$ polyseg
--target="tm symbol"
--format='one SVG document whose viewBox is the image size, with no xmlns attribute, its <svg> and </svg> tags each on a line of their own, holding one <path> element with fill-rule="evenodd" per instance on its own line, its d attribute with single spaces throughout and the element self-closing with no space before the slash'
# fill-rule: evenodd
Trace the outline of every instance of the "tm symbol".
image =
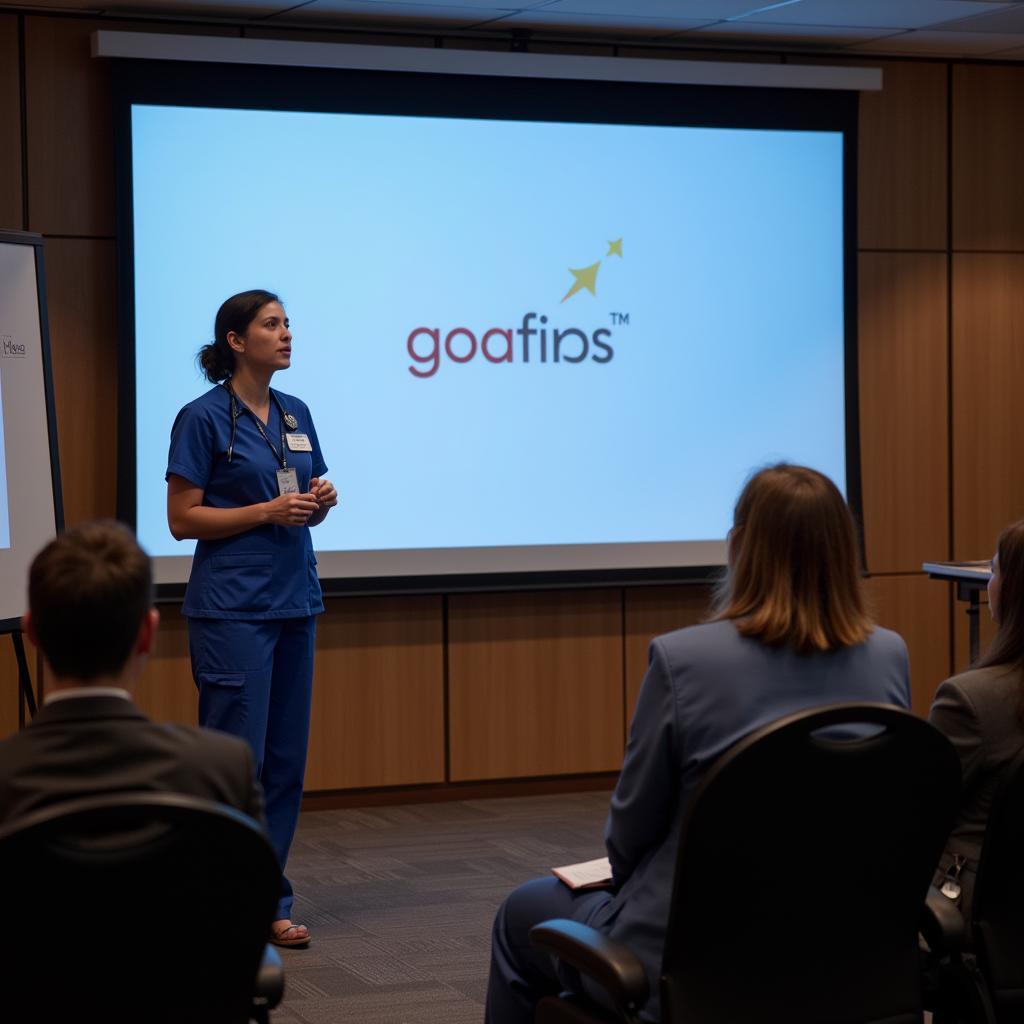
<svg viewBox="0 0 1024 1024">
<path fill-rule="evenodd" d="M 630 322 L 630 313 L 611 312 L 610 315 L 612 324 L 616 326 L 628 326 Z"/>
</svg>

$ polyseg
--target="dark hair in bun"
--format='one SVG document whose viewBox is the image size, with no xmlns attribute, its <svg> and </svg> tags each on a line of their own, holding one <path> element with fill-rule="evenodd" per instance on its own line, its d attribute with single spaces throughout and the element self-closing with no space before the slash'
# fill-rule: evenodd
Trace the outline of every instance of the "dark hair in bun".
<svg viewBox="0 0 1024 1024">
<path fill-rule="evenodd" d="M 262 307 L 271 302 L 279 302 L 279 296 L 267 290 L 255 289 L 236 294 L 227 299 L 218 310 L 215 320 L 214 342 L 203 345 L 197 356 L 197 361 L 206 378 L 212 383 L 219 383 L 232 375 L 235 368 L 235 356 L 227 340 L 227 335 L 232 332 L 244 335 Z"/>
</svg>

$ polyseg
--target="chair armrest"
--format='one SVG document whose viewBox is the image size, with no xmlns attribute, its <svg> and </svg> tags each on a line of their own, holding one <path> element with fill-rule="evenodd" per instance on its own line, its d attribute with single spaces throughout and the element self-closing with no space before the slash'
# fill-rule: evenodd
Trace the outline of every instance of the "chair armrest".
<svg viewBox="0 0 1024 1024">
<path fill-rule="evenodd" d="M 617 1006 L 634 1010 L 646 1003 L 649 993 L 648 980 L 642 964 L 633 952 L 625 945 L 609 938 L 591 927 L 566 919 L 552 919 L 530 929 L 530 941 L 534 948 L 552 954 L 603 988 Z"/>
<path fill-rule="evenodd" d="M 283 996 L 284 988 L 284 973 L 281 958 L 277 951 L 271 944 L 267 943 L 256 978 L 253 998 L 253 1002 L 272 1010 L 279 1005 Z"/>
<path fill-rule="evenodd" d="M 958 953 L 963 949 L 965 926 L 962 914 L 956 905 L 939 891 L 935 886 L 931 885 L 928 890 L 920 921 L 920 931 L 932 951 L 940 956 Z"/>
</svg>

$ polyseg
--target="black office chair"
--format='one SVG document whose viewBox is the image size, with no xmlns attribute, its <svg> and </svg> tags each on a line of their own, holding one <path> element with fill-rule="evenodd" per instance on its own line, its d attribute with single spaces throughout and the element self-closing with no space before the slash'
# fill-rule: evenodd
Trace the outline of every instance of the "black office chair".
<svg viewBox="0 0 1024 1024">
<path fill-rule="evenodd" d="M 719 759 L 693 795 L 680 843 L 660 980 L 663 1024 L 710 1024 L 785 1021 L 789 1024 L 920 1024 L 923 1015 L 917 931 L 922 905 L 956 809 L 960 775 L 958 758 L 948 741 L 926 722 L 906 712 L 880 704 L 846 704 L 795 714 L 752 733 Z M 530 933 L 534 945 L 557 956 L 608 992 L 609 1011 L 580 997 L 542 999 L 535 1018 L 545 1024 L 637 1020 L 647 996 L 647 978 L 630 950 L 578 924 L 545 922 Z"/>
<path fill-rule="evenodd" d="M 934 952 L 942 958 L 941 983 L 933 1019 L 938 1024 L 967 1021 L 977 1024 L 1016 1024 L 1024 1019 L 1024 751 L 1007 768 L 993 799 L 975 880 L 971 926 L 976 963 L 963 957 L 963 927 L 943 928 L 935 921 L 925 934 Z M 952 906 L 940 895 L 934 894 L 928 906 Z"/>
<path fill-rule="evenodd" d="M 974 893 L 972 930 L 979 967 L 986 981 L 997 1020 L 1002 1024 L 1024 1020 L 1024 751 L 1009 766 L 993 802 L 978 870 Z"/>
<path fill-rule="evenodd" d="M 0 933 L 3 1019 L 64 1022 L 226 1024 L 266 1019 L 284 991 L 280 958 L 266 945 L 279 894 L 280 873 L 275 853 L 259 826 L 245 815 L 217 803 L 186 796 L 142 793 L 81 799 L 44 809 L 0 828 L 0 874 L 4 891 L 4 918 Z"/>
</svg>

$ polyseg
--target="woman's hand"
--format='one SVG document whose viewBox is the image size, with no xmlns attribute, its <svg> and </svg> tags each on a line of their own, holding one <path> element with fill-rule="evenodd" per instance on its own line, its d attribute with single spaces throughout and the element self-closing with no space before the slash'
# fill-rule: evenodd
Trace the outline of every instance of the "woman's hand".
<svg viewBox="0 0 1024 1024">
<path fill-rule="evenodd" d="M 266 517 L 266 522 L 286 526 L 298 526 L 305 525 L 312 515 L 318 511 L 317 498 L 311 486 L 311 492 L 303 494 L 288 493 L 263 504 Z"/>
<path fill-rule="evenodd" d="M 327 479 L 312 478 L 310 482 L 310 490 L 317 503 L 317 509 L 308 521 L 308 525 L 313 526 L 323 521 L 330 509 L 338 504 L 338 494 L 333 484 Z"/>
<path fill-rule="evenodd" d="M 310 480 L 310 490 L 314 496 L 319 508 L 328 509 L 337 505 L 338 501 L 338 495 L 334 486 L 329 480 L 314 478 Z"/>
</svg>

